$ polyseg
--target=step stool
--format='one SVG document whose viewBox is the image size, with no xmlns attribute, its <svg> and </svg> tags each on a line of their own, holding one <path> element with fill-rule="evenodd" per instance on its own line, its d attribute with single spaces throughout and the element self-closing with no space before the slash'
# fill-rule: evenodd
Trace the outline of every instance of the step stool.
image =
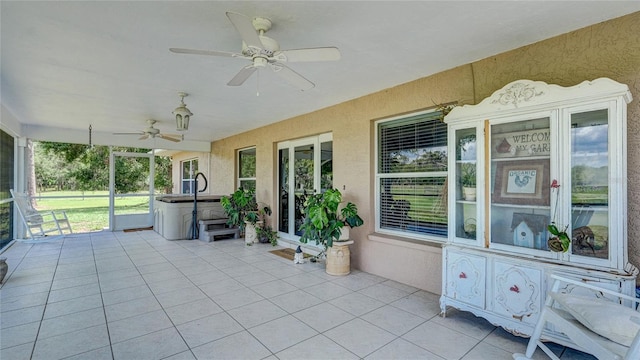
<svg viewBox="0 0 640 360">
<path fill-rule="evenodd" d="M 226 218 L 216 218 L 218 219 L 199 220 L 199 240 L 206 242 L 211 242 L 215 240 L 215 236 L 230 235 L 234 235 L 234 239 L 239 238 L 240 232 L 238 227 L 227 227 L 226 223 L 228 219 Z"/>
</svg>

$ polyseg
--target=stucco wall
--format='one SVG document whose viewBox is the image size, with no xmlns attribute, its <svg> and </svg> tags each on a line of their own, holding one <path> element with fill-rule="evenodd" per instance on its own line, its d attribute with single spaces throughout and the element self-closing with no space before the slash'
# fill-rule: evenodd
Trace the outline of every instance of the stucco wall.
<svg viewBox="0 0 640 360">
<path fill-rule="evenodd" d="M 211 176 L 211 192 L 217 194 L 231 193 L 235 187 L 235 150 L 256 145 L 257 167 L 257 200 L 275 205 L 276 144 L 280 141 L 289 140 L 327 132 L 333 132 L 334 160 L 334 186 L 344 190 L 345 200 L 356 202 L 366 225 L 352 230 L 351 235 L 357 241 L 352 247 L 352 267 L 433 292 L 440 293 L 441 281 L 441 263 L 439 247 L 374 234 L 374 191 L 373 186 L 374 120 L 434 107 L 435 103 L 476 103 L 513 80 L 528 79 L 569 86 L 600 77 L 607 77 L 629 85 L 635 100 L 629 105 L 628 146 L 629 199 L 629 252 L 632 263 L 640 264 L 640 222 L 635 221 L 640 215 L 640 187 L 635 180 L 639 179 L 640 154 L 637 150 L 640 142 L 640 35 L 640 12 L 563 35 L 363 97 L 212 143 L 211 167 L 216 170 Z"/>
<path fill-rule="evenodd" d="M 181 194 L 181 175 L 182 173 L 181 162 L 187 160 L 198 159 L 198 171 L 203 173 L 209 182 L 209 187 L 201 194 L 218 194 L 211 191 L 210 153 L 192 152 L 181 152 L 172 156 L 172 190 L 173 194 Z M 201 190 L 205 184 L 200 183 L 201 179 L 200 178 L 198 186 Z"/>
</svg>

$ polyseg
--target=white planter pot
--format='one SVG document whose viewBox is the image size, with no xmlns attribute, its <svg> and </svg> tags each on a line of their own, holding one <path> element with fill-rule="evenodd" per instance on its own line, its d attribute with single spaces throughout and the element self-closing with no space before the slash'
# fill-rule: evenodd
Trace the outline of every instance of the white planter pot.
<svg viewBox="0 0 640 360">
<path fill-rule="evenodd" d="M 256 243 L 260 242 L 257 236 L 256 227 L 252 224 L 248 222 L 245 222 L 245 243 L 248 245 Z M 257 223 L 256 221 L 256 226 L 260 226 L 261 223 L 262 225 L 262 221 L 258 221 Z"/>
<path fill-rule="evenodd" d="M 349 245 L 355 243 L 352 241 L 334 241 L 332 247 L 327 248 L 326 255 L 326 273 L 330 275 L 348 275 L 350 272 L 350 252 Z"/>
<path fill-rule="evenodd" d="M 471 201 L 475 201 L 476 199 L 476 188 L 474 187 L 463 187 L 463 194 L 464 200 Z"/>
<path fill-rule="evenodd" d="M 350 239 L 349 236 L 349 231 L 350 227 L 348 226 L 344 226 L 341 230 L 341 234 L 339 238 L 339 241 L 346 241 Z"/>
</svg>

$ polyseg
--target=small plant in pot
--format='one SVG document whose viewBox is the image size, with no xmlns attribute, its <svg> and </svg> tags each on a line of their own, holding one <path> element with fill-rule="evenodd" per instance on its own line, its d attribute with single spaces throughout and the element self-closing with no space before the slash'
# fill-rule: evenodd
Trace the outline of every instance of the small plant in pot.
<svg viewBox="0 0 640 360">
<path fill-rule="evenodd" d="M 275 247 L 278 243 L 278 232 L 273 230 L 273 228 L 268 224 L 267 217 L 271 215 L 272 211 L 269 206 L 264 206 L 260 207 L 257 211 L 248 212 L 245 218 L 245 223 L 247 224 L 247 228 L 250 226 L 254 227 L 255 231 L 255 235 L 259 243 L 270 243 Z"/>
<path fill-rule="evenodd" d="M 463 193 L 464 200 L 475 201 L 476 197 L 476 164 L 472 163 L 462 163 L 460 167 L 460 182 L 462 187 Z"/>
<path fill-rule="evenodd" d="M 301 242 L 306 243 L 310 241 L 315 241 L 316 245 L 323 244 L 323 251 L 314 259 L 317 259 L 326 253 L 327 249 L 333 247 L 335 242 L 340 241 L 344 226 L 351 228 L 363 225 L 363 220 L 358 214 L 357 206 L 350 201 L 340 208 L 342 201 L 342 195 L 338 189 L 330 189 L 323 193 L 308 195 L 304 204 L 304 213 L 305 217 L 303 222 L 299 229 L 302 231 Z"/>
<path fill-rule="evenodd" d="M 550 234 L 547 244 L 550 250 L 556 252 L 567 252 L 571 243 L 571 239 L 567 233 L 568 225 L 558 227 L 556 220 L 558 205 L 559 193 L 560 185 L 556 179 L 553 179 L 551 186 L 551 190 L 557 192 L 556 199 L 553 216 L 553 221 L 547 227 L 547 229 Z"/>
</svg>

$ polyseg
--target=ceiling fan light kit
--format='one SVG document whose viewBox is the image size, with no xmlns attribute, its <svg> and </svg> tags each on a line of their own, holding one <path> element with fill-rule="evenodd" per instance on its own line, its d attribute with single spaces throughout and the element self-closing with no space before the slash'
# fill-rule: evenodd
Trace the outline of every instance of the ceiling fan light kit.
<svg viewBox="0 0 640 360">
<path fill-rule="evenodd" d="M 184 97 L 188 96 L 188 94 L 183 92 L 179 92 L 178 94 L 181 98 L 181 104 L 172 112 L 176 119 L 176 131 L 186 131 L 188 130 L 190 118 L 193 114 L 186 106 L 184 102 Z"/>
<path fill-rule="evenodd" d="M 261 17 L 250 18 L 244 15 L 228 11 L 226 15 L 241 37 L 242 41 L 241 53 L 237 53 L 221 51 L 201 50 L 177 48 L 169 48 L 172 53 L 240 58 L 252 62 L 244 67 L 226 84 L 230 86 L 240 86 L 259 68 L 269 67 L 284 80 L 295 87 L 303 91 L 313 88 L 315 84 L 285 65 L 284 62 L 334 61 L 340 60 L 340 51 L 335 47 L 325 47 L 281 50 L 277 41 L 264 35 L 272 26 L 272 20 Z"/>
</svg>

